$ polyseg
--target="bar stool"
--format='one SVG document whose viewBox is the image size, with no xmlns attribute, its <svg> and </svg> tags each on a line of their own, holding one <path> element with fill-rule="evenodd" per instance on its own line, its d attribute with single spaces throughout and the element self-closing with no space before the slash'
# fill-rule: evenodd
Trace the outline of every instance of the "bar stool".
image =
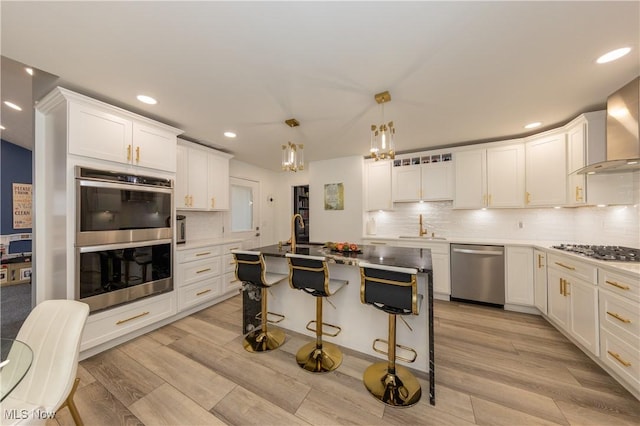
<svg viewBox="0 0 640 426">
<path fill-rule="evenodd" d="M 408 362 L 414 362 L 417 356 L 416 351 L 411 348 L 396 344 L 396 315 L 418 315 L 422 297 L 417 291 L 417 269 L 378 265 L 360 262 L 361 280 L 360 295 L 362 304 L 369 304 L 387 313 L 389 317 L 388 334 L 388 340 L 376 339 L 373 344 L 373 348 L 376 352 L 388 355 L 388 361 L 373 364 L 364 371 L 363 381 L 368 391 L 377 399 L 388 405 L 399 407 L 408 407 L 417 403 L 421 397 L 421 387 L 415 376 L 407 368 L 396 365 L 396 359 Z M 405 358 L 396 355 L 396 347 L 413 353 L 413 358 Z M 375 347 L 378 342 L 387 343 L 388 347 L 386 352 Z"/>
<path fill-rule="evenodd" d="M 253 285 L 261 289 L 261 310 L 259 314 L 261 322 L 261 328 L 252 331 L 246 335 L 243 341 L 243 345 L 246 350 L 250 352 L 266 352 L 277 348 L 283 344 L 285 340 L 285 335 L 283 331 L 276 329 L 267 329 L 267 322 L 277 323 L 283 320 L 284 316 L 267 312 L 267 292 L 268 288 L 286 279 L 288 275 L 266 272 L 265 262 L 262 253 L 254 251 L 231 250 L 236 264 L 236 279 L 250 285 Z M 268 321 L 268 313 L 280 318 L 278 320 Z"/>
<path fill-rule="evenodd" d="M 289 265 L 289 282 L 291 287 L 305 292 L 316 297 L 316 319 L 308 322 L 306 326 L 307 330 L 316 332 L 316 341 L 306 344 L 299 349 L 296 355 L 296 361 L 300 367 L 310 372 L 317 373 L 329 372 L 338 368 L 342 361 L 342 353 L 336 345 L 322 341 L 322 335 L 334 337 L 340 333 L 340 327 L 323 322 L 323 298 L 333 295 L 349 282 L 345 280 L 330 279 L 326 258 L 321 256 L 310 256 L 287 253 L 286 255 Z M 324 330 L 325 325 L 337 331 L 331 333 Z M 315 323 L 315 328 L 310 327 Z"/>
</svg>

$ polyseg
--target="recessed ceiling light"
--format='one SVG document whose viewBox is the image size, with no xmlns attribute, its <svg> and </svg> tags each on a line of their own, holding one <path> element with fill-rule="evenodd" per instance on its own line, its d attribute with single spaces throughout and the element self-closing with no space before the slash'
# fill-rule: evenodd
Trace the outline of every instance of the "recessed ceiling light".
<svg viewBox="0 0 640 426">
<path fill-rule="evenodd" d="M 598 204 L 597 207 L 602 208 L 607 206 L 608 205 L 602 204 Z"/>
<path fill-rule="evenodd" d="M 543 123 L 539 122 L 533 122 L 524 126 L 525 129 L 531 129 L 539 127 Z"/>
<path fill-rule="evenodd" d="M 22 111 L 22 108 L 19 106 L 9 101 L 4 101 L 4 104 L 13 109 L 18 111 Z"/>
<path fill-rule="evenodd" d="M 632 161 L 627 161 L 627 165 L 633 165 L 638 164 L 638 161 L 630 160 Z"/>
<path fill-rule="evenodd" d="M 631 48 L 629 47 L 623 47 L 625 48 L 620 48 L 609 52 L 599 57 L 596 62 L 599 64 L 607 63 L 618 59 L 624 56 L 630 52 Z"/>
<path fill-rule="evenodd" d="M 586 173 L 589 175 L 593 175 L 597 173 L 595 171 L 591 171 Z"/>
<path fill-rule="evenodd" d="M 34 74 L 34 70 L 32 68 L 28 67 L 26 67 L 25 70 L 29 75 L 33 76 Z"/>
<path fill-rule="evenodd" d="M 236 133 L 231 131 L 225 131 L 224 134 L 225 137 L 230 138 L 236 138 Z"/>
<path fill-rule="evenodd" d="M 0 130 L 6 130 L 6 128 L 4 126 L 0 125 Z"/>
<path fill-rule="evenodd" d="M 157 104 L 157 100 L 149 96 L 145 95 L 138 95 L 137 98 L 140 101 L 147 104 L 153 105 Z"/>
</svg>

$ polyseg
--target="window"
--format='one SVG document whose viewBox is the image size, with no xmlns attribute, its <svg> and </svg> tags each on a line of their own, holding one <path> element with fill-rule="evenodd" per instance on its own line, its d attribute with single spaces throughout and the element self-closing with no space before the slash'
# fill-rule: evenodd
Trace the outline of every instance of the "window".
<svg viewBox="0 0 640 426">
<path fill-rule="evenodd" d="M 231 185 L 231 231 L 234 232 L 251 231 L 253 228 L 253 193 L 252 188 L 247 186 Z"/>
</svg>

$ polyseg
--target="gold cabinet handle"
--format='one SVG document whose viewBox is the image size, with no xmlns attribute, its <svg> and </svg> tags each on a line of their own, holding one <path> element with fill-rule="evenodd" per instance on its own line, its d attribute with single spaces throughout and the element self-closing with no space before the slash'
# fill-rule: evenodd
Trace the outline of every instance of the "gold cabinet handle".
<svg viewBox="0 0 640 426">
<path fill-rule="evenodd" d="M 139 163 L 140 159 L 140 147 L 138 147 L 140 146 L 136 147 L 136 163 Z"/>
<path fill-rule="evenodd" d="M 196 292 L 196 296 L 200 296 L 204 294 L 208 293 L 212 291 L 211 289 L 208 289 L 201 291 L 197 293 Z"/>
<path fill-rule="evenodd" d="M 387 245 L 387 243 L 385 242 L 379 242 L 373 241 L 368 244 L 375 245 Z"/>
<path fill-rule="evenodd" d="M 626 367 L 628 367 L 632 365 L 630 362 L 626 361 L 618 354 L 609 350 L 606 351 L 621 364 Z"/>
<path fill-rule="evenodd" d="M 188 206 L 188 195 L 185 195 L 184 200 L 184 205 L 187 206 Z"/>
<path fill-rule="evenodd" d="M 195 254 L 195 256 L 202 256 L 211 254 L 210 250 L 209 252 L 203 252 Z"/>
<path fill-rule="evenodd" d="M 230 251 L 231 251 L 239 249 L 239 247 L 233 247 L 231 248 L 227 249 Z"/>
<path fill-rule="evenodd" d="M 131 154 L 132 146 L 129 144 L 127 147 L 127 162 L 131 161 Z"/>
<path fill-rule="evenodd" d="M 567 290 L 569 285 L 572 284 L 566 280 L 564 280 L 564 296 L 568 296 L 572 294 Z"/>
<path fill-rule="evenodd" d="M 206 268 L 201 270 L 196 271 L 196 274 L 198 274 L 210 271 L 212 269 L 210 268 Z"/>
<path fill-rule="evenodd" d="M 624 323 L 631 323 L 631 320 L 625 318 L 618 314 L 614 312 L 607 311 L 606 313 L 611 316 Z"/>
<path fill-rule="evenodd" d="M 583 199 L 582 192 L 583 188 L 579 186 L 576 186 L 575 193 L 575 201 L 583 201 Z"/>
<path fill-rule="evenodd" d="M 544 257 L 540 254 L 538 254 L 538 268 L 542 268 L 544 265 L 542 263 L 542 257 Z"/>
<path fill-rule="evenodd" d="M 211 208 L 215 208 L 215 197 L 212 197 L 211 200 Z"/>
<path fill-rule="evenodd" d="M 575 267 L 565 265 L 565 264 L 559 262 L 555 262 L 556 265 L 563 267 L 570 270 L 575 270 Z"/>
<path fill-rule="evenodd" d="M 530 204 L 531 200 L 530 201 L 531 195 L 529 192 L 525 192 L 525 202 L 526 204 Z"/>
<path fill-rule="evenodd" d="M 141 317 L 148 315 L 151 312 L 146 311 L 134 316 L 126 319 L 117 321 L 116 324 L 116 325 L 120 325 L 122 324 Z"/>
<path fill-rule="evenodd" d="M 560 286 L 559 291 L 561 295 L 564 295 L 564 281 L 561 277 L 559 280 L 559 284 Z"/>
<path fill-rule="evenodd" d="M 615 287 L 619 288 L 623 290 L 629 290 L 630 288 L 629 286 L 623 285 L 613 281 L 606 280 L 605 282 Z"/>
<path fill-rule="evenodd" d="M 234 265 L 237 263 L 234 261 L 230 262 L 229 261 L 229 265 Z"/>
</svg>

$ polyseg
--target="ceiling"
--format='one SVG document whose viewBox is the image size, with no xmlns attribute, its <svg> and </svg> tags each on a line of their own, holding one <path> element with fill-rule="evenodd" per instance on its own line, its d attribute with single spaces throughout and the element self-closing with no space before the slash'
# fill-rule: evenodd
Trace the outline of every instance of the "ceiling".
<svg viewBox="0 0 640 426">
<path fill-rule="evenodd" d="M 385 119 L 394 121 L 397 129 L 396 148 L 400 152 L 525 135 L 524 124 L 540 120 L 546 129 L 565 123 L 582 112 L 605 108 L 606 96 L 640 74 L 640 2 L 158 2 L 1 2 L 1 55 L 61 77 L 58 84 L 183 129 L 187 138 L 233 153 L 237 159 L 272 170 L 279 170 L 281 144 L 291 141 L 305 144 L 305 160 L 310 161 L 368 153 L 370 125 L 382 122 L 380 109 L 373 95 L 389 89 L 393 101 L 385 106 Z M 615 62 L 599 66 L 594 59 L 611 49 L 632 46 L 631 54 Z M 150 106 L 139 103 L 134 96 L 143 93 L 157 98 L 158 105 Z M 302 126 L 289 129 L 283 121 L 294 116 Z M 226 139 L 222 133 L 230 129 L 239 135 L 235 140 Z"/>
</svg>

